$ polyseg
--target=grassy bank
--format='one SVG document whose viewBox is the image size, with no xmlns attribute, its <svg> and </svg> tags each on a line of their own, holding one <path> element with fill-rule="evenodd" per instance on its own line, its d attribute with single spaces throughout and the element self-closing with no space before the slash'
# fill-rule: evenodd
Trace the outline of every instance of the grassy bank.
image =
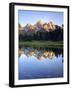
<svg viewBox="0 0 71 90">
<path fill-rule="evenodd" d="M 19 46 L 24 47 L 22 46 L 29 47 L 33 47 L 40 48 L 38 47 L 45 48 L 43 47 L 48 48 L 63 48 L 63 41 L 20 41 L 19 44 Z"/>
</svg>

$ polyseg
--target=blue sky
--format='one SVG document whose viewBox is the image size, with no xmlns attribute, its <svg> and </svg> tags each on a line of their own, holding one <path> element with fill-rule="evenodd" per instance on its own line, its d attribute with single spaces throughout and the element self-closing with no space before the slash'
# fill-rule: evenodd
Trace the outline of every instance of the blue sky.
<svg viewBox="0 0 71 90">
<path fill-rule="evenodd" d="M 36 23 L 38 20 L 43 20 L 41 21 L 46 22 L 49 23 L 47 22 L 52 21 L 56 24 L 62 26 L 60 25 L 64 24 L 63 12 L 58 12 L 44 11 L 39 11 L 25 10 L 19 10 L 18 13 L 19 24 L 21 24 L 23 26 L 27 24 L 32 24 L 32 25 Z"/>
</svg>

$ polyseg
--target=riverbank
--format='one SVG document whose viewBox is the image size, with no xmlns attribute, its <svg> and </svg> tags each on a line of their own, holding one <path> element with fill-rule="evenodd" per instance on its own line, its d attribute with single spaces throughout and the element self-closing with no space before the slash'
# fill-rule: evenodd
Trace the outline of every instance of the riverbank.
<svg viewBox="0 0 71 90">
<path fill-rule="evenodd" d="M 19 47 L 24 47 L 22 46 L 27 47 L 40 48 L 63 48 L 63 41 L 37 41 L 31 40 L 33 41 L 20 41 L 19 43 Z"/>
</svg>

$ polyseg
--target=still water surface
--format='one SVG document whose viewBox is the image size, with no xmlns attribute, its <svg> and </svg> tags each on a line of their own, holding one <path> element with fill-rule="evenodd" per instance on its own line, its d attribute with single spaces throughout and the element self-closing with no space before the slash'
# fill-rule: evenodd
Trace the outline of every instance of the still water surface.
<svg viewBox="0 0 71 90">
<path fill-rule="evenodd" d="M 53 49 L 47 48 L 45 49 L 41 48 L 39 49 L 26 47 L 24 49 L 23 47 L 20 51 L 19 60 L 18 59 L 19 63 L 18 61 L 19 67 L 18 66 L 19 72 L 19 80 L 28 79 L 33 79 L 48 78 L 54 78 L 63 77 L 63 65 L 64 61 L 63 56 L 63 50 L 58 48 L 51 48 Z"/>
</svg>

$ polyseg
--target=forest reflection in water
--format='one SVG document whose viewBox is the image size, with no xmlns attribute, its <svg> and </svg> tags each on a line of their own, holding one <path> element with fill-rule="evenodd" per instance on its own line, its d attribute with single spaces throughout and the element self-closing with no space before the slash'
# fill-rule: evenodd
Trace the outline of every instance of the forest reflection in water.
<svg viewBox="0 0 71 90">
<path fill-rule="evenodd" d="M 64 62 L 63 57 L 63 49 L 57 48 L 36 48 L 22 47 L 24 48 L 20 48 L 19 51 L 19 78 L 20 80 L 25 79 L 30 79 L 45 78 L 52 78 L 56 77 L 54 78 L 59 77 L 63 77 L 63 60 Z"/>
</svg>

